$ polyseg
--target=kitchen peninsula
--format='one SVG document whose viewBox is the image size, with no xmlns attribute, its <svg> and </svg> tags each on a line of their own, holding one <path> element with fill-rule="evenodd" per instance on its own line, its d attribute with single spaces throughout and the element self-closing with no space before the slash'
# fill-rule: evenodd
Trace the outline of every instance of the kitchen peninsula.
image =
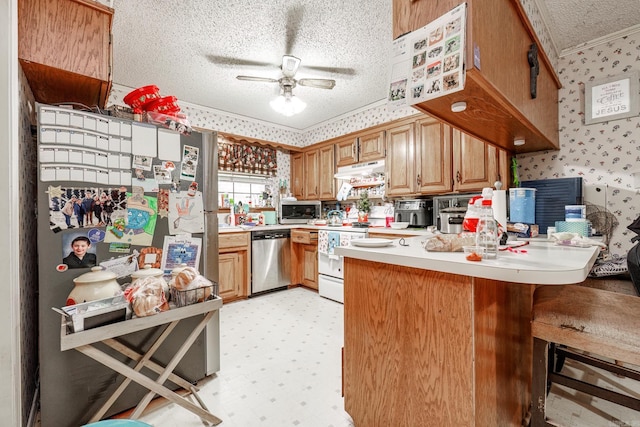
<svg viewBox="0 0 640 427">
<path fill-rule="evenodd" d="M 556 246 L 548 242 L 533 242 L 526 247 L 526 253 L 501 252 L 496 260 L 467 261 L 463 253 L 426 252 L 421 244 L 425 237 L 406 238 L 408 246 L 393 245 L 380 248 L 338 247 L 335 252 L 345 257 L 343 386 L 346 410 L 352 417 L 356 426 L 520 426 L 530 410 L 532 345 L 530 322 L 532 296 L 536 285 L 553 285 L 577 283 L 584 281 L 600 250 L 596 247 L 578 248 Z"/>
</svg>

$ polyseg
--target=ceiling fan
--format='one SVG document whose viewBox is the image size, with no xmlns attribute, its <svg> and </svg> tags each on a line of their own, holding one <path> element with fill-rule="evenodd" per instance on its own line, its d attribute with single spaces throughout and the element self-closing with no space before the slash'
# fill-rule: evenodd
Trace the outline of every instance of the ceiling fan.
<svg viewBox="0 0 640 427">
<path fill-rule="evenodd" d="M 251 76 L 238 75 L 236 78 L 240 80 L 261 82 L 274 83 L 279 83 L 280 87 L 280 95 L 270 102 L 271 107 L 276 111 L 286 116 L 291 116 L 299 113 L 306 108 L 306 104 L 298 98 L 294 96 L 292 90 L 298 85 L 324 89 L 332 89 L 335 85 L 335 80 L 329 79 L 312 79 L 310 78 L 296 79 L 294 77 L 300 65 L 301 60 L 291 55 L 283 55 L 281 68 L 283 76 L 279 79 Z"/>
<path fill-rule="evenodd" d="M 283 55 L 281 68 L 283 76 L 279 79 L 251 76 L 240 75 L 235 78 L 240 80 L 273 83 L 279 83 L 283 93 L 285 94 L 291 94 L 292 89 L 297 85 L 325 89 L 332 89 L 336 84 L 335 80 L 329 79 L 317 79 L 311 78 L 295 79 L 294 77 L 300 65 L 301 61 L 299 58 L 291 55 Z"/>
</svg>

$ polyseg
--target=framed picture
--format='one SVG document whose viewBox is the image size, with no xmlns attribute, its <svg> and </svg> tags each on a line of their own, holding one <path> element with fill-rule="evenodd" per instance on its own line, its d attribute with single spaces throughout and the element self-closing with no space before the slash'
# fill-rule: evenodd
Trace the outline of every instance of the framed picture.
<svg viewBox="0 0 640 427">
<path fill-rule="evenodd" d="M 640 114 L 640 100 L 639 96 L 640 78 L 640 73 L 636 71 L 626 73 L 622 76 L 610 77 L 585 83 L 585 124 L 590 124 L 636 116 Z"/>
</svg>

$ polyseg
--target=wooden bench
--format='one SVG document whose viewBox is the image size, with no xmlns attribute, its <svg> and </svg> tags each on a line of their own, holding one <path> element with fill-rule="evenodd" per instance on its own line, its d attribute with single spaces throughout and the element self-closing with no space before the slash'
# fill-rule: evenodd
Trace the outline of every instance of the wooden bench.
<svg viewBox="0 0 640 427">
<path fill-rule="evenodd" d="M 539 286 L 534 293 L 532 324 L 532 333 L 534 340 L 532 396 L 533 403 L 531 423 L 531 427 L 550 426 L 546 419 L 545 410 L 546 396 L 551 383 L 556 383 L 640 411 L 640 400 L 635 398 L 569 377 L 560 373 L 564 358 L 570 358 L 624 376 L 640 381 L 640 371 L 623 366 L 620 362 L 640 366 L 640 298 L 628 295 L 576 285 L 552 286 Z"/>
</svg>

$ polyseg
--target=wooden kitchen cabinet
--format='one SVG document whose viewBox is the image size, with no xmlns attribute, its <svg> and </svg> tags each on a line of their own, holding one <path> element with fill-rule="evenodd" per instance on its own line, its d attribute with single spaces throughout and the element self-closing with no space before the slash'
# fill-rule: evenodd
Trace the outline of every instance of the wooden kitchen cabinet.
<svg viewBox="0 0 640 427">
<path fill-rule="evenodd" d="M 499 165 L 499 150 L 501 154 L 501 164 L 508 162 L 508 154 L 503 150 L 451 127 L 438 119 L 426 116 L 417 120 L 399 125 L 387 131 L 387 195 L 391 197 L 418 195 L 434 195 L 452 192 L 464 192 L 479 191 L 486 187 L 492 187 L 501 175 Z"/>
<path fill-rule="evenodd" d="M 225 303 L 246 297 L 249 291 L 250 273 L 251 264 L 250 259 L 250 233 L 246 232 L 239 233 L 223 233 L 219 234 L 219 295 Z"/>
<path fill-rule="evenodd" d="M 417 104 L 414 108 L 440 119 L 465 132 L 514 153 L 530 152 L 559 149 L 558 119 L 558 92 L 561 84 L 533 29 L 520 2 L 509 0 L 467 0 L 467 28 L 464 57 L 466 73 L 464 90 Z M 443 0 L 436 2 L 425 0 L 393 0 L 393 38 L 428 25 L 463 2 L 459 0 Z M 539 73 L 537 77 L 537 97 L 532 99 L 530 92 L 530 68 L 528 60 L 528 51 L 534 42 L 538 48 Z M 465 100 L 467 107 L 464 112 L 451 112 L 451 104 Z M 513 142 L 517 138 L 525 139 L 526 145 L 515 146 Z"/>
<path fill-rule="evenodd" d="M 305 190 L 304 186 L 305 182 L 304 175 L 304 153 L 301 152 L 291 155 L 291 175 L 290 184 L 291 186 L 290 191 L 293 197 L 295 197 L 299 200 L 304 200 L 305 196 Z"/>
<path fill-rule="evenodd" d="M 386 136 L 387 150 L 387 157 L 385 165 L 387 178 L 386 187 L 386 194 L 393 197 L 409 195 L 415 193 L 415 184 L 416 176 L 414 166 L 415 151 L 414 146 L 414 126 L 412 122 L 408 122 L 388 129 Z"/>
<path fill-rule="evenodd" d="M 336 167 L 340 167 L 358 163 L 357 148 L 357 138 L 353 137 L 349 137 L 341 141 L 335 142 L 336 163 Z"/>
<path fill-rule="evenodd" d="M 502 189 L 507 190 L 510 186 L 512 180 L 511 175 L 511 167 L 512 157 L 510 153 L 505 150 L 498 148 L 498 170 L 497 181 L 503 182 Z"/>
<path fill-rule="evenodd" d="M 317 280 L 318 270 L 317 264 L 318 262 L 317 241 L 318 235 L 317 231 L 305 230 L 297 230 L 293 229 L 291 233 L 291 266 L 292 270 L 291 275 L 291 283 L 297 285 L 299 284 L 315 290 L 319 289 Z"/>
<path fill-rule="evenodd" d="M 451 127 L 443 122 L 432 117 L 427 117 L 415 121 L 415 151 L 416 189 L 419 194 L 441 194 L 453 191 L 452 170 L 452 154 Z"/>
<path fill-rule="evenodd" d="M 336 194 L 335 191 L 335 184 L 334 171 L 335 167 L 334 146 L 330 145 L 318 149 L 318 159 L 319 163 L 318 176 L 318 184 L 319 188 L 318 195 L 320 200 L 335 199 Z"/>
<path fill-rule="evenodd" d="M 296 155 L 292 156 L 292 192 L 294 196 L 300 200 L 326 200 L 335 198 L 334 159 L 334 149 L 333 145 L 326 145 L 319 148 L 312 149 Z"/>
<path fill-rule="evenodd" d="M 454 189 L 461 192 L 478 190 L 487 187 L 492 187 L 497 178 L 498 172 L 497 155 L 497 151 L 495 147 L 456 129 L 453 129 L 453 160 L 454 182 Z"/>
<path fill-rule="evenodd" d="M 366 132 L 356 136 L 352 136 L 342 141 L 335 142 L 336 156 L 336 166 L 340 167 L 358 163 L 367 162 L 385 158 L 385 130 L 376 130 L 371 132 Z"/>
<path fill-rule="evenodd" d="M 319 164 L 320 162 L 318 149 L 304 152 L 304 187 L 305 199 L 308 200 L 319 199 Z"/>
<path fill-rule="evenodd" d="M 387 135 L 387 194 L 394 197 L 418 194 L 440 194 L 453 191 L 452 174 L 452 154 L 451 131 L 450 126 L 434 118 L 426 116 L 425 117 L 396 127 L 388 130 Z"/>
<path fill-rule="evenodd" d="M 111 85 L 111 31 L 113 15 L 113 9 L 91 0 L 19 0 L 18 5 L 18 55 L 20 63 L 36 101 L 49 104 L 68 102 L 75 102 L 91 107 L 95 106 L 105 108 Z"/>
</svg>

